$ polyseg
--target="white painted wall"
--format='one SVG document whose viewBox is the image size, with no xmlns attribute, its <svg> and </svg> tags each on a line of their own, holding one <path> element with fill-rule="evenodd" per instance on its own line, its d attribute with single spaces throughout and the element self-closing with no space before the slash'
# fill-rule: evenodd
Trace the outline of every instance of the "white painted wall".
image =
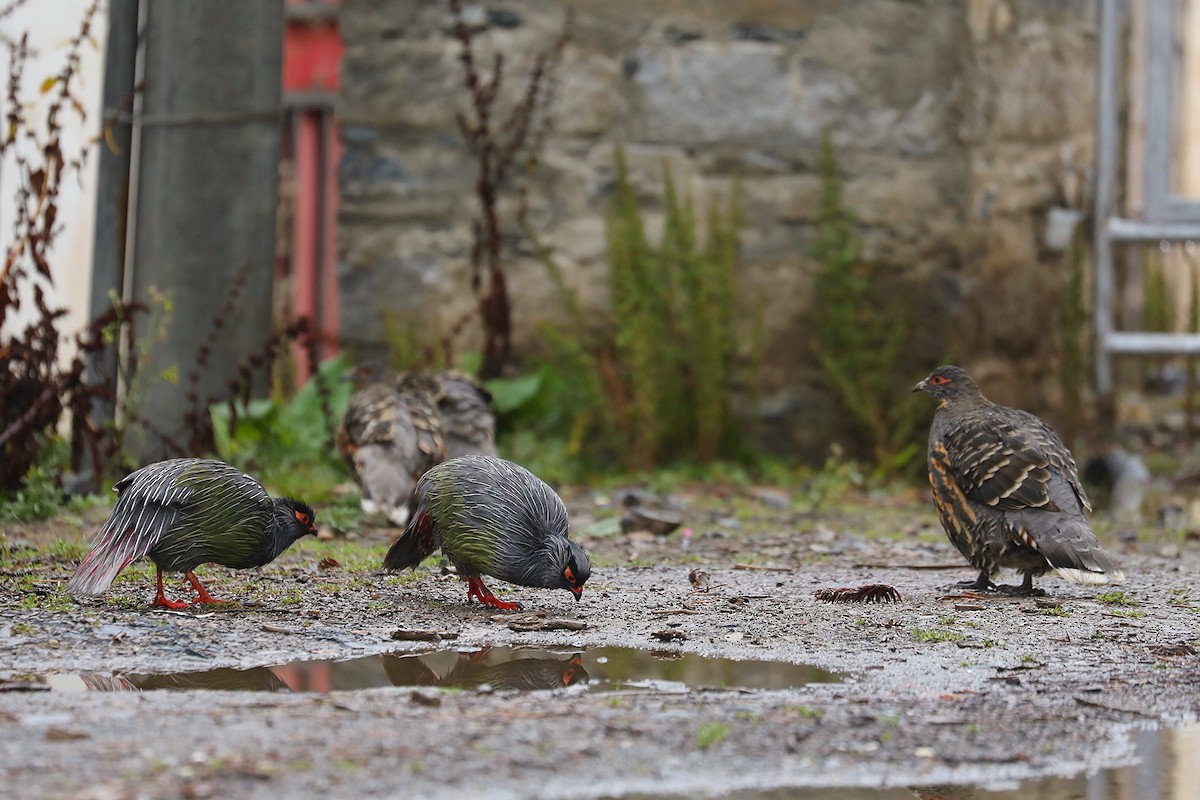
<svg viewBox="0 0 1200 800">
<path fill-rule="evenodd" d="M 57 219 L 62 228 L 49 255 L 58 304 L 70 310 L 59 329 L 68 338 L 87 321 L 91 279 L 98 153 L 99 144 L 92 144 L 84 171 L 64 183 L 59 198 Z M 77 35 L 89 0 L 54 0 L 50 3 L 37 0 L 25 4 L 0 22 L 0 34 L 17 41 L 27 31 L 33 54 L 26 67 L 20 95 L 30 121 L 39 135 L 44 136 L 46 111 L 56 90 L 44 95 L 39 92 L 43 80 L 62 71 L 70 41 Z M 64 125 L 63 150 L 68 159 L 75 157 L 84 145 L 99 134 L 103 124 L 101 107 L 103 53 L 108 21 L 103 8 L 93 19 L 89 35 L 95 45 L 84 43 L 74 94 L 84 107 L 87 119 L 82 121 L 73 109 L 59 116 Z M 14 194 L 18 178 L 13 160 L 7 156 L 0 164 L 0 243 L 6 252 L 13 243 L 12 226 L 15 217 Z M 0 65 L 5 86 L 9 78 L 7 49 L 0 49 Z M 22 152 L 37 152 L 34 142 L 21 142 Z"/>
</svg>

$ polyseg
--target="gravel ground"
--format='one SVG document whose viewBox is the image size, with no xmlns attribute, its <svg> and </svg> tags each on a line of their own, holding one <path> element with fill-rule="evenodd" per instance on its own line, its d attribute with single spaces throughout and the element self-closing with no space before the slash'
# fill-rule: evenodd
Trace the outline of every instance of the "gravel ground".
<svg viewBox="0 0 1200 800">
<path fill-rule="evenodd" d="M 213 593 L 241 601 L 228 607 L 181 612 L 147 611 L 152 571 L 133 568 L 99 601 L 77 605 L 60 588 L 80 552 L 46 542 L 85 539 L 105 509 L 76 521 L 7 531 L 12 550 L 0 577 L 0 720 L 0 762 L 7 796 L 93 798 L 215 797 L 577 797 L 726 795 L 785 787 L 903 787 L 947 783 L 993 786 L 1031 778 L 1080 775 L 1131 761 L 1137 730 L 1188 725 L 1200 716 L 1200 659 L 1196 658 L 1200 555 L 1191 544 L 1166 549 L 1129 542 L 1115 549 L 1128 577 L 1120 596 L 1043 577 L 1049 598 L 979 597 L 943 587 L 973 574 L 944 540 L 920 495 L 861 499 L 824 511 L 798 512 L 774 490 L 694 490 L 673 499 L 694 537 L 617 533 L 612 501 L 586 492 L 568 496 L 574 526 L 598 564 L 579 604 L 567 593 L 494 585 L 499 596 L 523 602 L 522 614 L 498 614 L 464 602 L 464 586 L 430 568 L 397 576 L 376 571 L 389 532 L 369 530 L 352 543 L 306 541 L 258 574 L 203 568 Z M 385 688 L 327 693 L 31 691 L 52 674 L 170 672 L 426 650 L 431 643 L 393 639 L 396 630 L 441 630 L 455 646 L 524 645 L 576 649 L 617 646 L 812 665 L 847 674 L 846 681 L 771 691 L 590 691 L 584 686 L 533 692 Z M 818 602 L 819 588 L 889 584 L 903 596 L 900 603 L 852 604 Z M 583 630 L 537 630 L 538 625 L 566 618 Z"/>
</svg>

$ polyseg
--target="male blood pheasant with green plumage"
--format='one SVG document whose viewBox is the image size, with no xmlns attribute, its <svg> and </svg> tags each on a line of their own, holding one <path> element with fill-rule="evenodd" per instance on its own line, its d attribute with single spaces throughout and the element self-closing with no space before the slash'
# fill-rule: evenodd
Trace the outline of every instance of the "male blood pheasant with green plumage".
<svg viewBox="0 0 1200 800">
<path fill-rule="evenodd" d="M 219 461 L 184 458 L 154 463 L 129 475 L 113 486 L 119 497 L 110 516 L 101 529 L 89 553 L 67 584 L 72 595 L 98 595 L 109 587 L 119 572 L 139 557 L 148 556 L 157 566 L 157 592 L 152 605 L 176 609 L 188 606 L 186 602 L 168 600 L 164 594 L 163 570 L 183 572 L 198 594 L 198 603 L 217 603 L 192 571 L 201 564 L 213 563 L 237 569 L 247 569 L 268 564 L 300 537 L 316 533 L 314 511 L 305 503 L 288 498 L 272 499 L 258 482 L 234 467 Z"/>
<path fill-rule="evenodd" d="M 468 601 L 477 597 L 484 605 L 505 610 L 515 610 L 519 605 L 497 599 L 482 581 L 484 574 L 524 586 L 568 589 L 578 600 L 590 575 L 590 563 L 582 547 L 568 538 L 568 516 L 562 500 L 546 483 L 516 464 L 490 456 L 468 455 L 443 462 L 428 471 L 418 482 L 413 498 L 415 507 L 404 533 L 388 550 L 383 567 L 393 570 L 415 567 L 439 548 L 468 583 Z"/>
<path fill-rule="evenodd" d="M 1083 515 L 1090 508 L 1072 457 L 1056 433 L 1040 419 L 1027 412 L 995 404 L 985 398 L 969 375 L 957 366 L 941 366 L 912 390 L 929 392 L 938 402 L 928 442 L 929 479 L 938 516 L 950 540 L 979 572 L 977 580 L 960 585 L 981 591 L 996 588 L 1014 593 L 1033 593 L 1032 577 L 1053 571 L 1072 582 L 1094 584 L 1121 582 L 1125 578 L 1099 544 Z M 1004 567 L 1018 570 L 1025 576 L 1020 587 L 995 586 L 990 579 Z"/>
</svg>

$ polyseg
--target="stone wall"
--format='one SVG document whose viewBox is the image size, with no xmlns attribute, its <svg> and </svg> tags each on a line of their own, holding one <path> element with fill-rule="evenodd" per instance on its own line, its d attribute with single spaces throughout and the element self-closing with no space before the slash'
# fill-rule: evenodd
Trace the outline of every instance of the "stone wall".
<svg viewBox="0 0 1200 800">
<path fill-rule="evenodd" d="M 622 143 L 650 217 L 660 206 L 663 163 L 702 201 L 740 176 L 745 214 L 742 250 L 747 296 L 764 296 L 768 339 L 766 391 L 757 410 L 781 448 L 819 457 L 837 413 L 821 390 L 809 348 L 812 223 L 819 185 L 815 172 L 822 129 L 831 130 L 845 180 L 845 198 L 860 218 L 866 256 L 882 266 L 890 289 L 907 294 L 919 324 L 901 392 L 947 356 L 973 369 L 990 396 L 1052 414 L 1058 405 L 1056 317 L 1065 281 L 1065 259 L 1041 246 L 1045 212 L 1054 205 L 1082 202 L 1080 178 L 1091 167 L 1096 23 L 1092 0 L 744 0 L 733 2 L 516 0 L 468 8 L 481 50 L 506 53 L 512 92 L 521 87 L 532 55 L 558 35 L 567 5 L 575 11 L 574 37 L 564 60 L 555 130 L 530 193 L 534 223 L 590 304 L 606 302 L 606 268 L 603 217 L 612 180 L 614 144 Z M 415 320 L 426 332 L 447 328 L 474 304 L 467 283 L 474 173 L 453 117 L 465 101 L 457 49 L 445 4 L 412 0 L 345 0 L 340 21 L 347 48 L 339 108 L 346 147 L 341 170 L 340 281 L 344 341 L 358 352 L 379 354 L 386 345 L 384 312 Z M 537 347 L 532 323 L 558 309 L 542 268 L 524 250 L 509 257 L 518 350 Z"/>
</svg>

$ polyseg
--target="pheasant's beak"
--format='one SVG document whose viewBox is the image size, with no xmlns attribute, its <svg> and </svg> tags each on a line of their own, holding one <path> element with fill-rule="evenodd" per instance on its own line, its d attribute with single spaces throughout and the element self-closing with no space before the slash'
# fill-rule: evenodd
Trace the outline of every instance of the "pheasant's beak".
<svg viewBox="0 0 1200 800">
<path fill-rule="evenodd" d="M 574 595 L 577 602 L 582 599 L 581 598 L 583 588 L 581 585 L 576 587 L 570 587 L 569 589 Z"/>
<path fill-rule="evenodd" d="M 918 391 L 922 391 L 927 390 L 928 386 L 927 378 L 917 383 L 913 388 L 910 393 L 914 393 Z"/>
</svg>

